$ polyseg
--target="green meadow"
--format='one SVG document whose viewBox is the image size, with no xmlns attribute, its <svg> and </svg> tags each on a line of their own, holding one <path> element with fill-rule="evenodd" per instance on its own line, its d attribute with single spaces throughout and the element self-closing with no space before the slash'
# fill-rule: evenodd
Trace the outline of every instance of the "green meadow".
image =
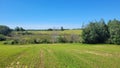
<svg viewBox="0 0 120 68">
<path fill-rule="evenodd" d="M 120 46 L 118 45 L 100 44 L 79 44 L 75 43 L 71 44 L 67 43 L 65 44 L 37 44 L 19 45 L 6 45 L 0 44 L 0 68 L 120 68 Z"/>
<path fill-rule="evenodd" d="M 0 0 L 0 68 L 120 68 L 120 0 Z"/>
<path fill-rule="evenodd" d="M 38 31 L 40 30 L 36 31 L 32 30 L 34 31 L 27 31 L 35 34 L 52 34 L 56 32 L 56 33 L 61 35 L 62 34 L 75 34 L 80 35 L 82 31 L 83 30 L 70 30 L 58 31 Z"/>
</svg>

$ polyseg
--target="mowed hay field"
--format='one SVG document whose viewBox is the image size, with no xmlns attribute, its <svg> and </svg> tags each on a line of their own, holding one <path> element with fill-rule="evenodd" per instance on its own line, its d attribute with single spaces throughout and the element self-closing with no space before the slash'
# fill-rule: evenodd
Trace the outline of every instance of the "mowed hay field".
<svg viewBox="0 0 120 68">
<path fill-rule="evenodd" d="M 2 45 L 1 43 L 0 48 L 0 68 L 120 68 L 120 46 L 116 45 L 100 44 L 93 45 L 85 44 L 40 44 L 22 45 Z"/>
</svg>

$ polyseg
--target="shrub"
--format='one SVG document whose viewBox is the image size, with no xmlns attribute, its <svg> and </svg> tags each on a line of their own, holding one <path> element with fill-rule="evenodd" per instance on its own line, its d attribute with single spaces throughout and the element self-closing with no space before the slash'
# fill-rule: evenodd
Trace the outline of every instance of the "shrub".
<svg viewBox="0 0 120 68">
<path fill-rule="evenodd" d="M 4 44 L 10 44 L 11 45 L 18 44 L 18 40 L 7 40 L 9 41 L 5 41 Z"/>
<path fill-rule="evenodd" d="M 4 35 L 0 34 L 0 41 L 2 41 L 6 40 L 6 37 Z"/>
<path fill-rule="evenodd" d="M 67 43 L 68 42 L 65 36 L 59 36 L 58 39 L 58 43 Z"/>
</svg>

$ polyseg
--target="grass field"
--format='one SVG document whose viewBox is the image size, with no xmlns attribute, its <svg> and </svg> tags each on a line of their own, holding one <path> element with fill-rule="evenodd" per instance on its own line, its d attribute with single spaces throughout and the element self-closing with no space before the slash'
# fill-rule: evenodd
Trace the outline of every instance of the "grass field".
<svg viewBox="0 0 120 68">
<path fill-rule="evenodd" d="M 38 33 L 43 34 L 53 34 L 55 32 L 59 34 L 75 34 L 80 35 L 82 31 L 83 30 L 66 30 L 62 31 L 28 31 L 35 34 L 40 34 Z"/>
<path fill-rule="evenodd" d="M 0 68 L 120 68 L 120 46 L 115 45 L 101 44 L 94 45 L 82 44 L 38 44 L 32 45 L 34 44 L 28 45 L 4 45 L 0 44 Z"/>
</svg>

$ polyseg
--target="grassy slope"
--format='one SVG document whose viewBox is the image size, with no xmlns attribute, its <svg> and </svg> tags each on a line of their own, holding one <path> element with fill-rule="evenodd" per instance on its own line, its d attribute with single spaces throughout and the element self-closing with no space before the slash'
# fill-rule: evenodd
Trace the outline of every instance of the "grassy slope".
<svg viewBox="0 0 120 68">
<path fill-rule="evenodd" d="M 100 45 L 93 45 L 89 46 L 85 44 L 47 44 L 29 45 L 16 45 L 10 46 L 12 45 L 2 45 L 1 43 L 0 48 L 0 68 L 10 67 L 19 68 L 52 68 L 120 68 L 120 64 L 119 66 L 120 60 L 120 46 L 110 45 L 105 45 L 105 46 L 98 44 Z"/>
<path fill-rule="evenodd" d="M 42 33 L 40 34 L 51 34 L 55 32 L 59 34 L 75 34 L 80 35 L 82 31 L 83 30 L 66 30 L 62 31 L 28 31 L 36 34 Z"/>
</svg>

